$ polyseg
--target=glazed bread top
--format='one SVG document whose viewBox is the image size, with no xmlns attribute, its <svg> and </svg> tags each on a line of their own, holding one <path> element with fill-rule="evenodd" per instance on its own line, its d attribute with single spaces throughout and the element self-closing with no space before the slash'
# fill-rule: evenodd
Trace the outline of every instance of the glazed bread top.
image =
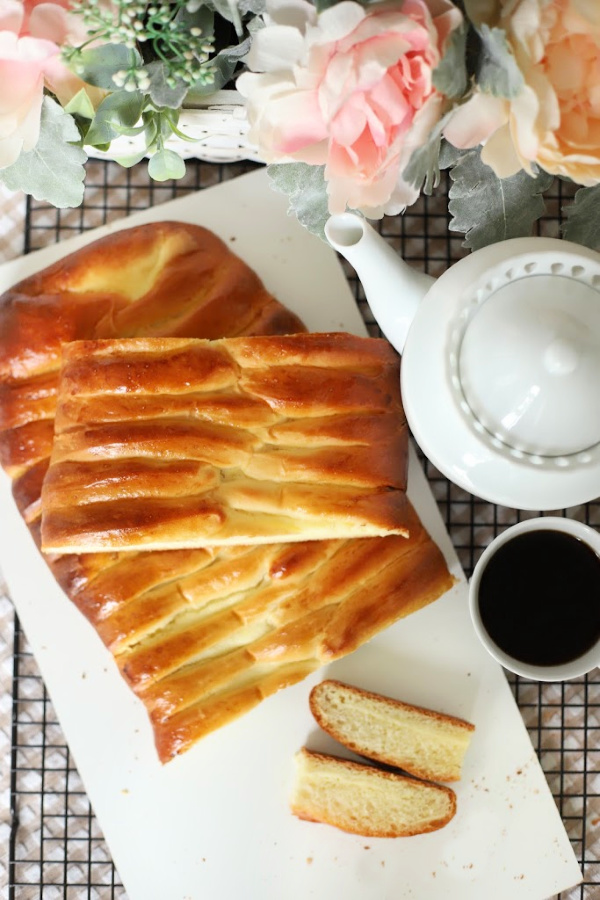
<svg viewBox="0 0 600 900">
<path fill-rule="evenodd" d="M 84 339 L 161 335 L 209 338 L 251 334 L 283 334 L 306 330 L 298 318 L 271 296 L 255 273 L 209 230 L 192 224 L 165 221 L 118 231 L 85 247 L 12 287 L 0 297 L 0 463 L 15 481 L 15 499 L 28 518 L 40 515 L 37 502 L 52 443 L 56 393 L 62 346 L 65 342 Z M 29 469 L 29 476 L 19 483 Z"/>
<path fill-rule="evenodd" d="M 65 345 L 51 463 L 43 488 L 42 546 L 45 551 L 58 552 L 169 549 L 400 534 L 407 535 L 406 508 L 407 429 L 400 400 L 398 357 L 386 341 L 334 333 L 238 338 L 210 341 L 154 338 L 129 340 L 77 342 Z"/>
<path fill-rule="evenodd" d="M 277 690 L 298 681 L 325 664 L 349 654 L 386 627 L 433 602 L 450 588 L 454 581 L 439 550 L 408 503 L 407 520 L 410 538 L 397 536 L 168 551 L 65 555 L 50 561 L 56 577 L 111 650 L 125 679 L 144 703 L 151 717 L 158 754 L 163 762 L 183 752 L 202 737 L 243 714 Z"/>
</svg>

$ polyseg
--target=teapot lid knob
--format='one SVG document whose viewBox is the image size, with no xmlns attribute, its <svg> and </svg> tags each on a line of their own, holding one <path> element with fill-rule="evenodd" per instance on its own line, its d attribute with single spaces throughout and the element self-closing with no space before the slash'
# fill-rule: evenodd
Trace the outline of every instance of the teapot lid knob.
<svg viewBox="0 0 600 900">
<path fill-rule="evenodd" d="M 570 374 L 576 369 L 580 359 L 580 353 L 576 344 L 571 341 L 561 338 L 555 338 L 546 348 L 543 355 L 543 364 L 547 372 L 551 374 L 561 375 Z"/>
</svg>

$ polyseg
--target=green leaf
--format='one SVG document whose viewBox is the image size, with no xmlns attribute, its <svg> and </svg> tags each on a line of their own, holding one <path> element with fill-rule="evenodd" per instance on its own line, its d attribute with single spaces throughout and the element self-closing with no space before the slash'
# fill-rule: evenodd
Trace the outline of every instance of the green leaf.
<svg viewBox="0 0 600 900">
<path fill-rule="evenodd" d="M 595 186 L 582 188 L 577 191 L 572 204 L 561 209 L 568 219 L 562 226 L 562 234 L 565 239 L 588 247 L 595 250 L 600 250 L 600 184 Z"/>
<path fill-rule="evenodd" d="M 446 140 L 444 139 L 441 144 L 439 162 L 440 169 L 447 169 L 456 165 L 462 157 L 465 152 L 456 148 Z"/>
<path fill-rule="evenodd" d="M 115 83 L 112 76 L 118 71 L 141 67 L 142 59 L 139 53 L 134 48 L 128 48 L 121 44 L 108 43 L 81 52 L 75 59 L 75 72 L 86 83 L 111 91 L 115 90 Z"/>
<path fill-rule="evenodd" d="M 524 79 L 515 59 L 503 29 L 482 24 L 478 32 L 481 43 L 481 50 L 476 73 L 476 80 L 481 90 L 494 96 L 510 98 L 518 95 L 524 86 Z"/>
<path fill-rule="evenodd" d="M 108 143 L 114 138 L 125 133 L 139 122 L 145 102 L 145 96 L 140 91 L 128 92 L 123 90 L 114 92 L 106 97 L 99 106 L 86 136 L 85 143 L 94 146 L 99 144 Z"/>
<path fill-rule="evenodd" d="M 197 81 L 192 84 L 185 99 L 187 104 L 201 103 L 205 101 L 207 97 L 224 87 L 233 77 L 238 62 L 236 57 L 232 54 L 228 54 L 229 49 L 235 50 L 235 48 L 228 48 L 219 53 L 211 59 L 210 64 L 214 77 L 212 81 Z M 250 41 L 247 46 L 246 53 L 250 48 Z"/>
<path fill-rule="evenodd" d="M 314 234 L 326 241 L 324 230 L 325 223 L 330 216 L 328 208 L 328 201 L 324 171 L 324 166 L 313 166 L 299 162 L 275 164 L 267 166 L 267 173 L 274 189 L 288 196 L 289 201 L 288 214 L 296 216 L 301 224 Z"/>
<path fill-rule="evenodd" d="M 163 181 L 180 178 L 185 175 L 186 167 L 184 161 L 176 152 L 167 149 L 163 149 L 156 152 L 150 159 L 148 165 L 148 172 L 151 178 L 157 181 Z"/>
<path fill-rule="evenodd" d="M 93 119 L 95 115 L 94 107 L 85 89 L 86 88 L 82 88 L 74 95 L 64 108 L 65 113 L 75 116 L 78 116 L 84 119 Z"/>
<path fill-rule="evenodd" d="M 139 163 L 146 155 L 148 151 L 148 148 L 144 147 L 144 149 L 138 152 L 129 155 L 114 157 L 115 161 L 124 168 L 129 168 Z"/>
<path fill-rule="evenodd" d="M 225 86 L 233 77 L 239 60 L 249 52 L 252 38 L 248 37 L 238 44 L 223 49 L 209 60 L 214 73 L 214 80 L 210 83 L 197 82 L 192 85 L 186 99 L 193 103 L 195 98 L 201 100 Z"/>
<path fill-rule="evenodd" d="M 181 106 L 189 88 L 184 80 L 178 79 L 175 87 L 170 87 L 166 80 L 168 72 L 167 68 L 163 62 L 159 61 L 155 61 L 145 66 L 150 79 L 150 84 L 148 92 L 152 101 L 156 106 L 176 109 Z"/>
<path fill-rule="evenodd" d="M 41 114 L 40 136 L 34 149 L 22 154 L 14 164 L 0 171 L 0 180 L 11 190 L 21 190 L 40 201 L 46 201 L 58 208 L 79 206 L 83 200 L 85 171 L 83 166 L 88 154 L 76 143 L 81 139 L 74 118 L 68 114 L 51 97 L 44 97 Z"/>
<path fill-rule="evenodd" d="M 545 206 L 541 194 L 550 187 L 554 177 L 542 171 L 533 177 L 522 171 L 508 178 L 499 179 L 491 168 L 481 161 L 479 149 L 455 151 L 457 160 L 450 172 L 452 183 L 449 192 L 449 211 L 453 217 L 450 223 L 450 229 L 466 234 L 465 247 L 475 249 L 506 239 L 530 235 L 534 224 L 544 212 Z M 449 150 L 444 161 L 452 155 Z"/>
<path fill-rule="evenodd" d="M 203 37 L 208 38 L 214 36 L 214 10 L 211 5 L 210 0 L 203 0 L 203 2 L 197 4 L 197 8 L 191 10 L 188 4 L 180 8 L 175 17 L 175 21 L 179 23 L 184 23 L 188 31 L 193 27 L 197 27 L 201 28 Z"/>
<path fill-rule="evenodd" d="M 466 62 L 466 45 L 468 30 L 468 26 L 464 23 L 451 33 L 444 55 L 433 73 L 433 84 L 439 92 L 450 98 L 456 98 L 462 96 L 468 88 L 468 78 Z"/>
</svg>

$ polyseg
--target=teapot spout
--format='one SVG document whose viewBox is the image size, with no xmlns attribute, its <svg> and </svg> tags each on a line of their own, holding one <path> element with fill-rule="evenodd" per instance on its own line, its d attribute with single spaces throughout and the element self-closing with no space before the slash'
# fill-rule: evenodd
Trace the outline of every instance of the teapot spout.
<svg viewBox="0 0 600 900">
<path fill-rule="evenodd" d="M 364 288 L 368 303 L 379 326 L 386 337 L 398 352 L 402 353 L 407 334 L 418 305 L 435 280 L 431 276 L 418 272 L 404 262 L 375 230 L 361 217 L 352 213 L 344 213 L 330 217 L 325 226 L 325 234 L 330 245 L 347 259 L 355 269 Z"/>
</svg>

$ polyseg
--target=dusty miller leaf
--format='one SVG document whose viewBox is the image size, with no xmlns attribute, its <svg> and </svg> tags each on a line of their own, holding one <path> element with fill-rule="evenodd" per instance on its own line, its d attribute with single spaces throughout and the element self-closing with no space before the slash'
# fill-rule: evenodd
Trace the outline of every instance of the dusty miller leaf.
<svg viewBox="0 0 600 900">
<path fill-rule="evenodd" d="M 446 140 L 444 140 L 441 145 L 439 163 L 440 169 L 446 169 L 455 166 L 465 152 L 456 148 Z"/>
<path fill-rule="evenodd" d="M 79 206 L 83 199 L 85 171 L 83 165 L 88 156 L 77 143 L 81 138 L 74 119 L 49 97 L 44 97 L 41 115 L 40 135 L 37 144 L 31 151 L 21 154 L 15 163 L 0 171 L 0 180 L 11 190 L 21 190 L 40 201 L 46 201 L 58 208 Z"/>
<path fill-rule="evenodd" d="M 415 187 L 419 191 L 431 195 L 433 190 L 439 185 L 441 168 L 447 168 L 453 163 L 442 164 L 441 157 L 442 131 L 451 114 L 447 113 L 439 122 L 431 132 L 425 144 L 413 151 L 408 163 L 402 174 L 404 180 Z"/>
<path fill-rule="evenodd" d="M 328 208 L 328 202 L 326 184 L 324 177 L 324 166 L 313 166 L 299 162 L 273 164 L 268 166 L 267 171 L 272 187 L 276 190 L 288 196 L 289 201 L 288 214 L 294 214 L 302 225 L 325 242 L 324 226 L 330 215 Z"/>
<path fill-rule="evenodd" d="M 468 26 L 464 23 L 451 33 L 444 55 L 433 73 L 433 84 L 439 92 L 450 98 L 461 97 L 465 92 L 468 85 L 468 78 L 466 62 L 466 46 Z"/>
<path fill-rule="evenodd" d="M 243 29 L 241 19 L 240 9 L 235 0 L 209 0 L 209 6 L 213 8 L 217 14 L 227 21 L 233 24 L 237 35 L 241 37 L 243 33 Z"/>
<path fill-rule="evenodd" d="M 481 43 L 481 50 L 476 75 L 476 80 L 481 90 L 494 96 L 510 98 L 518 95 L 523 87 L 524 83 L 523 76 L 512 53 L 503 29 L 482 24 L 478 32 Z"/>
<path fill-rule="evenodd" d="M 266 10 L 266 0 L 238 0 L 238 6 L 242 15 L 251 14 L 255 16 L 263 14 Z"/>
<path fill-rule="evenodd" d="M 600 184 L 590 187 L 582 188 L 577 191 L 572 204 L 563 208 L 562 211 L 568 219 L 562 228 L 562 234 L 565 239 L 581 244 L 595 250 L 600 250 Z"/>
<path fill-rule="evenodd" d="M 449 211 L 453 217 L 450 223 L 451 230 L 462 232 L 467 236 L 463 246 L 472 249 L 477 249 L 506 239 L 530 235 L 534 223 L 544 213 L 545 205 L 541 194 L 553 183 L 553 176 L 543 172 L 531 177 L 524 170 L 506 179 L 499 179 L 491 168 L 481 161 L 479 148 L 455 153 L 459 157 L 450 172 L 452 183 L 449 192 Z M 453 155 L 449 151 L 443 161 Z"/>
</svg>

